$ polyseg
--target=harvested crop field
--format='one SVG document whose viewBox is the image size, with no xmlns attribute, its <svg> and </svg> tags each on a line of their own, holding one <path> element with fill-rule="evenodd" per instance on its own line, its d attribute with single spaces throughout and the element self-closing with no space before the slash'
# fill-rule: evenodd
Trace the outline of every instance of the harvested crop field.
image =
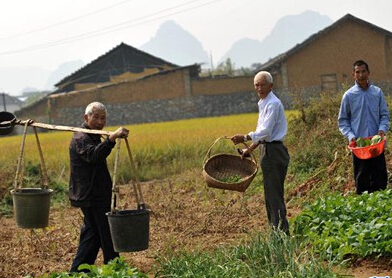
<svg viewBox="0 0 392 278">
<path fill-rule="evenodd" d="M 267 232 L 265 207 L 262 193 L 251 194 L 208 188 L 198 171 L 190 171 L 167 180 L 142 183 L 142 189 L 145 202 L 151 210 L 149 250 L 131 253 L 120 253 L 129 264 L 154 277 L 154 267 L 158 255 L 172 254 L 184 250 L 209 250 L 220 245 L 233 244 L 242 240 L 246 240 L 253 232 Z M 0 278 L 19 278 L 27 275 L 38 276 L 45 273 L 67 271 L 76 252 L 80 225 L 82 220 L 81 212 L 66 205 L 51 207 L 49 228 L 32 230 L 18 228 L 13 218 L 1 217 L 0 242 Z M 355 277 L 386 276 L 392 274 L 392 268 L 387 261 L 360 261 L 347 272 Z M 136 206 L 131 186 L 121 186 L 121 192 L 120 207 L 132 208 Z M 296 208 L 288 204 L 288 212 L 290 218 L 300 211 Z M 102 256 L 100 252 L 97 263 L 102 264 Z M 253 182 L 249 190 L 253 190 L 258 186 Z"/>
</svg>

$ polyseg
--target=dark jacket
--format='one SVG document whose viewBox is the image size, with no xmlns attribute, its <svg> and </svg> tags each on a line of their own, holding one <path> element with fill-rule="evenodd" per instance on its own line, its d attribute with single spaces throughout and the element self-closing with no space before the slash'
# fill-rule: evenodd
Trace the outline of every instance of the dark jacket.
<svg viewBox="0 0 392 278">
<path fill-rule="evenodd" d="M 79 207 L 110 207 L 111 202 L 112 182 L 110 174 L 107 167 L 106 159 L 115 145 L 115 142 L 112 142 L 107 138 L 101 142 L 100 135 L 90 134 L 79 132 L 75 132 L 69 146 L 70 162 L 70 171 L 69 194 L 69 198 L 72 206 Z M 89 128 L 85 123 L 81 126 L 84 128 Z"/>
</svg>

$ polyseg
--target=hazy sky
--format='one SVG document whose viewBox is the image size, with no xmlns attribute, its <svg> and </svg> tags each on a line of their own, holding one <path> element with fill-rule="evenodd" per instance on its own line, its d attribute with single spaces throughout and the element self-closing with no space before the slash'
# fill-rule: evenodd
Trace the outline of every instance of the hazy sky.
<svg viewBox="0 0 392 278">
<path fill-rule="evenodd" d="M 328 16 L 334 21 L 349 13 L 392 32 L 392 0 L 386 0 L 328 0 L 275 0 L 269 1 L 257 0 L 110 0 L 14 0 L 0 2 L 0 68 L 34 66 L 54 71 L 60 64 L 68 61 L 81 60 L 86 64 L 123 42 L 137 48 L 153 37 L 161 24 L 167 20 L 173 20 L 184 29 L 194 35 L 202 44 L 204 48 L 216 61 L 227 52 L 234 42 L 242 38 L 248 38 L 261 40 L 268 35 L 278 19 L 288 15 L 295 15 L 307 10 L 315 11 Z M 292 32 L 296 31 L 294 26 Z"/>
</svg>

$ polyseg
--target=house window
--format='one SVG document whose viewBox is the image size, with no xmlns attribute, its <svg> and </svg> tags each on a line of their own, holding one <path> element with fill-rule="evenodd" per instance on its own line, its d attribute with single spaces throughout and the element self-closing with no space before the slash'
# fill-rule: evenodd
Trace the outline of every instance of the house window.
<svg viewBox="0 0 392 278">
<path fill-rule="evenodd" d="M 322 92 L 337 92 L 338 88 L 337 79 L 336 74 L 323 74 L 325 75 L 321 75 L 321 86 Z"/>
</svg>

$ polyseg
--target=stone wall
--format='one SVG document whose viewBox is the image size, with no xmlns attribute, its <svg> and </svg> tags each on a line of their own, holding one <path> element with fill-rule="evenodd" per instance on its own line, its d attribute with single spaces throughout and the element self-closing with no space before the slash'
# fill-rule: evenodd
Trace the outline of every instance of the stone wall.
<svg viewBox="0 0 392 278">
<path fill-rule="evenodd" d="M 141 102 L 120 103 L 112 104 L 106 104 L 108 112 L 107 126 L 157 122 L 195 118 L 227 115 L 245 113 L 257 112 L 257 95 L 253 93 L 231 93 L 233 94 L 209 95 L 202 95 L 185 98 L 165 99 L 150 100 Z M 64 107 L 58 111 L 59 115 L 58 119 L 67 119 L 66 124 L 72 126 L 79 126 L 82 122 L 82 117 L 85 107 Z M 79 114 L 79 118 L 74 116 Z"/>
<path fill-rule="evenodd" d="M 98 86 L 83 90 L 60 94 L 51 95 L 16 113 L 18 119 L 33 119 L 38 122 L 49 123 L 56 125 L 78 126 L 82 123 L 85 106 L 94 101 L 99 101 L 105 104 L 108 110 L 108 120 L 107 125 L 122 125 L 166 121 L 203 117 L 217 116 L 253 112 L 257 111 L 257 96 L 253 89 L 253 76 L 209 78 L 190 78 L 188 68 L 131 81 L 125 81 L 110 85 Z"/>
<path fill-rule="evenodd" d="M 145 123 L 204 117 L 221 116 L 226 115 L 257 112 L 257 105 L 258 97 L 253 88 L 253 76 L 225 77 L 197 78 L 190 78 L 187 70 L 181 70 L 160 75 L 147 78 L 103 86 L 98 86 L 79 91 L 53 95 L 41 100 L 29 107 L 15 113 L 19 119 L 33 119 L 38 122 L 49 123 L 56 125 L 79 126 L 83 120 L 84 109 L 90 102 L 97 101 L 104 103 L 108 110 L 108 120 L 107 125 L 123 125 L 139 123 Z M 282 101 L 286 109 L 292 109 L 293 94 L 306 98 L 310 95 L 318 95 L 318 88 L 312 88 L 297 90 L 273 90 Z"/>
<path fill-rule="evenodd" d="M 90 102 L 97 101 L 104 103 L 108 110 L 107 126 L 156 122 L 203 117 L 221 116 L 226 115 L 257 112 L 257 105 L 258 97 L 253 88 L 253 76 L 209 78 L 190 78 L 189 72 L 185 69 L 150 77 L 135 81 L 124 82 L 91 88 L 85 90 L 53 95 L 47 97 L 22 110 L 14 112 L 18 119 L 32 119 L 38 122 L 49 123 L 56 125 L 79 126 L 83 121 L 83 116 L 85 108 Z M 274 89 L 275 94 L 281 99 L 286 109 L 294 109 L 293 103 L 301 101 L 305 104 L 310 97 L 317 97 L 322 89 L 318 86 L 310 86 L 305 88 Z M 386 95 L 391 95 L 392 82 L 376 82 L 383 89 Z"/>
</svg>

